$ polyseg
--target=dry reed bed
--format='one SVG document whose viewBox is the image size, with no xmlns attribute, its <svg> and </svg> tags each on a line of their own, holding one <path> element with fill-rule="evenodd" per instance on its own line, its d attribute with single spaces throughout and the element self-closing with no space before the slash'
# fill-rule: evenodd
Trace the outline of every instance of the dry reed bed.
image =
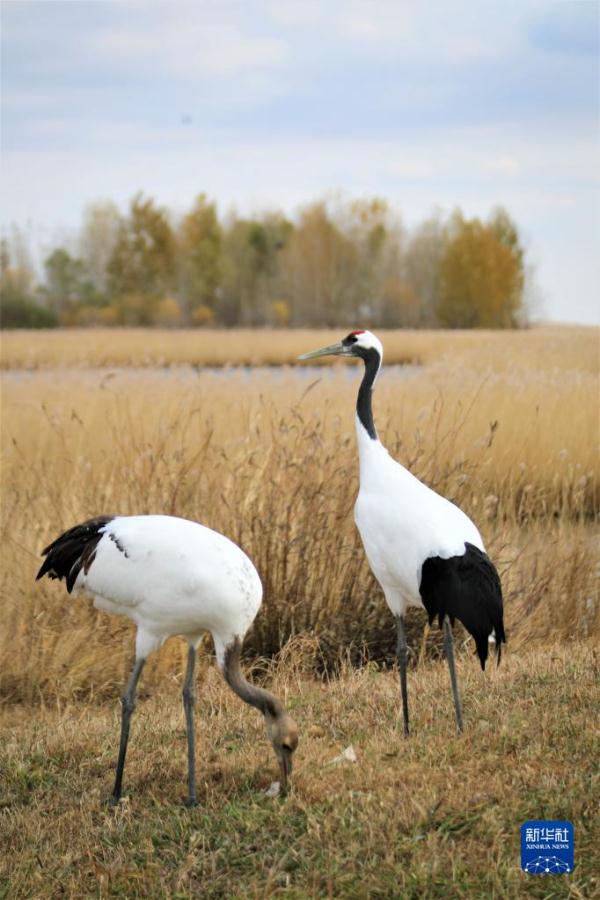
<svg viewBox="0 0 600 900">
<path fill-rule="evenodd" d="M 14 330 L 2 332 L 0 365 L 6 369 L 29 369 L 67 367 L 137 367 L 191 365 L 203 366 L 282 365 L 291 362 L 302 352 L 340 339 L 349 329 L 359 327 L 360 323 L 348 323 L 348 327 L 331 330 L 284 330 L 216 329 L 198 330 L 158 329 L 67 329 L 43 331 Z M 482 371 L 491 367 L 496 371 L 519 369 L 552 371 L 557 370 L 598 371 L 599 330 L 590 327 L 544 326 L 521 332 L 469 331 L 377 330 L 385 345 L 386 361 L 398 363 L 414 362 L 424 364 L 447 357 L 450 365 L 468 362 L 469 367 Z"/>
<path fill-rule="evenodd" d="M 351 515 L 358 482 L 352 416 L 357 377 L 340 367 L 297 376 L 289 370 L 211 373 L 183 367 L 166 371 L 15 372 L 4 375 L 2 554 L 3 631 L 0 640 L 0 695 L 11 701 L 107 693 L 122 681 L 132 649 L 129 625 L 100 615 L 55 584 L 33 582 L 41 547 L 66 526 L 99 512 L 164 512 L 198 519 L 238 540 L 255 561 L 265 584 L 265 606 L 248 640 L 248 655 L 272 656 L 290 635 L 308 633 L 320 636 L 312 665 L 318 668 L 344 658 L 389 660 L 393 653 L 393 630 L 379 591 L 368 570 Z M 593 528 L 598 502 L 596 378 L 588 351 L 576 344 L 546 365 L 533 366 L 538 335 L 506 335 L 503 354 L 490 356 L 483 373 L 474 360 L 475 349 L 434 361 L 424 369 L 386 370 L 376 389 L 376 420 L 390 451 L 436 488 L 458 502 L 475 518 L 503 575 L 511 646 L 517 648 L 530 640 L 598 636 L 600 624 L 595 588 L 598 565 Z M 149 681 L 164 676 L 180 653 L 180 644 L 170 641 L 149 667 Z M 412 638 L 415 659 L 421 650 L 422 616 L 416 615 Z M 297 350 L 317 346 L 329 336 L 311 333 Z M 559 345 L 572 332 L 556 330 Z"/>
<path fill-rule="evenodd" d="M 409 674 L 413 732 L 409 742 L 400 737 L 398 678 L 369 668 L 346 669 L 328 685 L 316 683 L 301 670 L 313 652 L 307 639 L 295 642 L 270 677 L 302 726 L 291 795 L 283 802 L 264 796 L 276 769 L 259 714 L 238 701 L 212 667 L 200 665 L 197 708 L 199 808 L 185 810 L 185 735 L 178 680 L 171 674 L 158 696 L 148 698 L 145 676 L 134 721 L 124 788 L 128 798 L 115 814 L 107 809 L 118 736 L 118 703 L 101 706 L 61 703 L 47 709 L 7 708 L 0 715 L 6 740 L 0 743 L 0 766 L 4 774 L 0 813 L 0 895 L 12 898 L 88 896 L 242 898 L 297 897 L 463 898 L 473 900 L 567 897 L 577 900 L 596 896 L 599 889 L 594 705 L 597 696 L 598 656 L 591 648 L 575 643 L 508 653 L 501 667 L 482 675 L 473 659 L 458 658 L 459 676 L 463 692 L 466 732 L 460 739 L 455 735 L 446 664 L 429 662 Z M 573 874 L 552 880 L 524 875 L 519 868 L 519 825 L 530 818 L 567 819 L 576 825 L 576 867 Z M 357 764 L 329 764 L 350 743 L 356 751 Z"/>
</svg>

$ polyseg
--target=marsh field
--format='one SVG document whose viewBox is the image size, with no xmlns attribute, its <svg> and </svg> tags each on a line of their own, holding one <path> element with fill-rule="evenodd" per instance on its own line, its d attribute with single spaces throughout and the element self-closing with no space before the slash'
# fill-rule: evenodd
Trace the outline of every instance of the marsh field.
<svg viewBox="0 0 600 900">
<path fill-rule="evenodd" d="M 2 333 L 2 585 L 0 647 L 0 897 L 340 897 L 589 898 L 600 892 L 596 821 L 599 793 L 597 704 L 600 661 L 598 405 L 599 331 L 555 326 L 519 332 L 381 332 L 386 357 L 373 402 L 378 433 L 392 454 L 430 485 L 456 502 L 476 521 L 503 580 L 508 644 L 501 666 L 481 673 L 469 638 L 455 630 L 466 733 L 455 736 L 450 690 L 437 632 L 417 612 L 409 622 L 412 737 L 402 738 L 393 623 L 365 559 L 351 513 L 358 485 L 353 411 L 360 370 L 350 364 L 303 366 L 295 355 L 341 338 L 338 331 L 104 330 Z M 173 638 L 145 666 L 124 781 L 127 798 L 115 813 L 106 808 L 118 738 L 119 693 L 130 668 L 133 644 L 130 624 L 98 613 L 55 582 L 34 582 L 42 548 L 62 530 L 94 514 L 169 513 L 199 520 L 238 541 L 255 562 L 266 588 L 263 607 L 245 643 L 245 666 L 252 677 L 279 690 L 302 729 L 292 792 L 284 801 L 264 794 L 277 769 L 258 716 L 231 694 L 214 669 L 208 640 L 199 665 L 197 718 L 199 807 L 185 809 L 185 732 L 180 697 L 185 645 Z M 525 876 L 519 868 L 519 827 L 526 819 L 568 819 L 575 825 L 576 869 L 569 877 Z M 358 761 L 330 763 L 351 744 Z"/>
</svg>

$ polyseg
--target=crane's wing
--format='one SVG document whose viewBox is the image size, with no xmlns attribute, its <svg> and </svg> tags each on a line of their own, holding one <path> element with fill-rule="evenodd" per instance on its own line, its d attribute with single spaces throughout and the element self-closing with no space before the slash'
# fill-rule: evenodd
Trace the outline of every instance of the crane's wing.
<svg viewBox="0 0 600 900">
<path fill-rule="evenodd" d="M 422 567 L 420 593 L 431 624 L 436 615 L 441 628 L 445 615 L 453 623 L 455 618 L 459 619 L 475 640 L 478 655 L 483 669 L 488 655 L 488 638 L 495 637 L 498 662 L 501 654 L 501 645 L 505 640 L 503 620 L 503 604 L 500 580 L 497 571 L 486 553 L 472 544 L 465 542 L 465 554 L 444 559 L 438 556 L 427 558 Z"/>
<path fill-rule="evenodd" d="M 61 580 L 65 578 L 68 593 L 71 593 L 81 569 L 86 573 L 94 560 L 97 546 L 103 535 L 108 524 L 113 520 L 115 516 L 99 516 L 88 520 L 66 531 L 44 549 L 42 553 L 45 559 L 36 577 L 36 581 L 46 575 L 51 578 Z"/>
</svg>

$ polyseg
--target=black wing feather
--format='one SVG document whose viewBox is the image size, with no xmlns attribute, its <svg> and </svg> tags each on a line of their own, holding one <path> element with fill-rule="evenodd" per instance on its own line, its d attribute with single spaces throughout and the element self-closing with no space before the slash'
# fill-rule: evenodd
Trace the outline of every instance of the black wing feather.
<svg viewBox="0 0 600 900">
<path fill-rule="evenodd" d="M 464 554 L 446 559 L 439 557 L 430 557 L 423 563 L 420 588 L 421 596 L 431 624 L 436 615 L 441 628 L 445 615 L 453 623 L 455 618 L 459 619 L 475 640 L 478 655 L 483 669 L 488 655 L 488 638 L 493 629 L 495 633 L 498 663 L 501 656 L 501 644 L 506 641 L 503 622 L 503 603 L 500 579 L 494 565 L 486 554 L 474 545 L 466 542 Z"/>
<path fill-rule="evenodd" d="M 98 516 L 73 527 L 62 534 L 42 551 L 42 555 L 46 557 L 36 577 L 36 581 L 46 575 L 52 578 L 61 580 L 65 577 L 68 594 L 72 592 L 78 575 L 82 568 L 87 571 L 94 559 L 96 547 L 103 535 L 103 529 L 115 516 Z"/>
</svg>

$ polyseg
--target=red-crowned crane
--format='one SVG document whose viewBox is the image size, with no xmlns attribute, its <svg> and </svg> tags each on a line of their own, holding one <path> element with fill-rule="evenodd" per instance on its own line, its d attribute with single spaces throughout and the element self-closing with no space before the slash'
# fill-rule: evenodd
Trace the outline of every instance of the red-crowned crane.
<svg viewBox="0 0 600 900">
<path fill-rule="evenodd" d="M 226 537 L 198 523 L 169 515 L 99 516 L 67 530 L 43 551 L 45 559 L 37 575 L 66 580 L 67 592 L 82 591 L 91 597 L 96 608 L 131 618 L 137 625 L 135 664 L 123 696 L 120 745 L 111 804 L 116 805 L 120 799 L 131 715 L 134 708 L 136 687 L 147 656 L 171 636 L 181 635 L 189 642 L 188 658 L 183 690 L 188 746 L 188 805 L 196 804 L 194 718 L 195 693 L 194 678 L 196 650 L 204 632 L 212 632 L 218 666 L 230 688 L 245 702 L 255 707 L 264 715 L 267 733 L 279 762 L 283 792 L 292 768 L 292 756 L 298 744 L 298 728 L 277 698 L 267 691 L 252 685 L 244 678 L 240 668 L 241 644 L 262 603 L 262 585 L 255 567 L 243 551 Z"/>
<path fill-rule="evenodd" d="M 397 646 L 405 735 L 410 734 L 406 674 L 408 649 L 404 629 L 404 615 L 408 606 L 425 608 L 431 624 L 436 616 L 443 631 L 445 654 L 449 668 L 457 728 L 461 733 L 463 726 L 454 660 L 452 626 L 458 618 L 474 638 L 482 669 L 488 656 L 488 642 L 495 640 L 498 662 L 505 639 L 501 585 L 497 571 L 487 555 L 478 529 L 462 510 L 429 488 L 390 456 L 378 438 L 373 419 L 371 401 L 373 387 L 382 364 L 383 348 L 378 338 L 368 330 L 351 331 L 341 342 L 299 356 L 302 361 L 329 355 L 361 358 L 366 369 L 358 392 L 356 411 L 356 427 L 360 466 L 360 487 L 355 506 L 355 519 L 371 569 L 381 586 L 397 627 Z"/>
</svg>

